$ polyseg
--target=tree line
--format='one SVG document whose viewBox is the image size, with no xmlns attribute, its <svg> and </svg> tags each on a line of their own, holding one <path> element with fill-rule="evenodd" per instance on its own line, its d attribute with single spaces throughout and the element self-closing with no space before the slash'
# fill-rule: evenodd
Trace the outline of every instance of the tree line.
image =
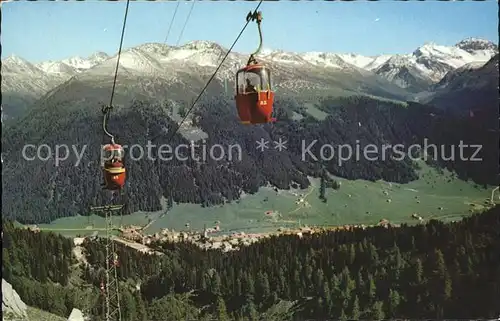
<svg viewBox="0 0 500 321">
<path fill-rule="evenodd" d="M 122 245 L 116 245 L 120 264 L 118 268 L 124 320 L 163 320 L 198 319 L 245 320 L 366 319 L 405 318 L 420 319 L 497 318 L 500 313 L 498 302 L 500 292 L 500 205 L 485 212 L 468 217 L 458 222 L 446 223 L 434 220 L 414 226 L 357 228 L 349 230 L 327 231 L 299 237 L 293 235 L 272 237 L 234 252 L 224 253 L 219 250 L 203 250 L 194 245 L 186 243 L 159 243 L 151 245 L 163 256 L 143 254 Z M 88 265 L 73 266 L 68 270 L 62 260 L 67 260 L 71 266 L 75 259 L 70 255 L 73 245 L 65 239 L 52 233 L 35 233 L 15 228 L 9 222 L 4 222 L 4 247 L 3 268 L 4 278 L 12 284 L 26 303 L 62 315 L 77 306 L 92 314 L 97 321 L 103 319 L 103 296 L 98 293 L 105 263 L 103 240 L 84 242 L 85 255 Z M 39 252 L 38 247 L 41 242 L 52 245 Z M 42 265 L 47 265 L 47 275 L 38 271 Z M 75 272 L 80 282 L 75 284 Z"/>
</svg>

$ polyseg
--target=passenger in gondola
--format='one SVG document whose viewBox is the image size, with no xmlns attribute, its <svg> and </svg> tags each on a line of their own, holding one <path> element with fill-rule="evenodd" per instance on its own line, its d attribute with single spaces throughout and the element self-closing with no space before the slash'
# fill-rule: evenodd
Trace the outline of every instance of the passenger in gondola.
<svg viewBox="0 0 500 321">
<path fill-rule="evenodd" d="M 248 93 L 255 93 L 256 91 L 255 86 L 253 86 L 250 79 L 248 77 L 246 80 L 246 87 L 245 92 Z"/>
</svg>

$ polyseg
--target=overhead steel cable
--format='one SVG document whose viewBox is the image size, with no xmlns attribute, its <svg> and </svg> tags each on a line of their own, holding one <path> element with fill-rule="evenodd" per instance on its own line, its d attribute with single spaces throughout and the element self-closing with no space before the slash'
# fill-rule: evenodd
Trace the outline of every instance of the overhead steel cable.
<svg viewBox="0 0 500 321">
<path fill-rule="evenodd" d="M 112 90 L 110 100 L 110 104 L 108 105 L 112 106 L 115 91 L 119 66 L 120 59 L 122 50 L 125 31 L 126 27 L 126 23 L 128 15 L 130 0 L 127 0 L 126 6 L 123 23 L 120 42 L 119 48 L 117 56 L 117 62 L 116 64 L 114 77 Z"/>
<path fill-rule="evenodd" d="M 164 42 L 166 44 L 170 33 L 178 10 L 180 3 L 180 1 L 178 1 L 171 20 Z"/>
<path fill-rule="evenodd" d="M 184 24 L 182 28 L 177 41 L 176 46 L 178 46 L 183 35 L 184 31 L 186 27 L 192 12 L 195 4 L 197 2 L 194 0 L 192 0 L 193 2 L 190 8 L 190 10 L 188 14 Z"/>
<path fill-rule="evenodd" d="M 108 135 L 111 139 L 112 144 L 115 144 L 114 140 L 114 136 L 107 130 L 106 126 L 109 119 L 110 111 L 113 107 L 113 102 L 116 85 L 118 72 L 124 37 L 126 27 L 126 23 L 128 15 L 130 0 L 127 0 L 123 23 L 119 48 L 117 55 L 117 59 L 112 88 L 111 92 L 110 101 L 108 106 L 103 106 L 102 110 L 103 114 L 103 129 L 106 135 Z"/>
<path fill-rule="evenodd" d="M 194 108 L 201 97 L 211 82 L 215 77 L 217 73 L 222 66 L 224 62 L 227 58 L 243 33 L 248 25 L 252 21 L 247 19 L 247 21 L 233 43 L 212 75 L 208 81 L 190 107 L 180 122 L 178 126 L 174 131 L 167 141 L 169 141 L 173 138 L 189 115 Z M 254 10 L 256 13 L 264 0 L 260 0 L 258 4 Z M 151 141 L 156 138 L 163 134 L 158 134 L 151 139 Z"/>
</svg>

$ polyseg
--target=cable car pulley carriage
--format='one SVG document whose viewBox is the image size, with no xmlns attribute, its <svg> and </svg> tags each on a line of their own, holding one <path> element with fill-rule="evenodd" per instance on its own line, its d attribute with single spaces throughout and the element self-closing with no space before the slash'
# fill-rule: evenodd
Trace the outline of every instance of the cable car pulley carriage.
<svg viewBox="0 0 500 321">
<path fill-rule="evenodd" d="M 239 70 L 236 74 L 236 93 L 235 98 L 239 117 L 242 123 L 247 124 L 257 124 L 274 122 L 275 120 L 272 116 L 273 112 L 274 92 L 272 91 L 270 69 L 257 61 L 255 57 L 260 51 L 262 47 L 262 35 L 261 24 L 262 18 L 261 11 L 247 14 L 246 21 L 257 21 L 260 43 L 258 49 L 250 55 L 247 65 Z"/>
</svg>

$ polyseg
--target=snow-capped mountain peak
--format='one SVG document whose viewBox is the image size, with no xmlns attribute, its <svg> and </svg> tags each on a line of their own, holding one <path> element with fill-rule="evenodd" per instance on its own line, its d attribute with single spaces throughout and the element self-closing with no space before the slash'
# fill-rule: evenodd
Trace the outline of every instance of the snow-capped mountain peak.
<svg viewBox="0 0 500 321">
<path fill-rule="evenodd" d="M 3 61 L 2 62 L 2 73 L 29 73 L 27 72 L 35 73 L 39 73 L 40 71 L 36 66 L 24 59 L 15 55 L 12 55 L 8 57 Z"/>
<path fill-rule="evenodd" d="M 314 65 L 318 66 L 322 66 L 327 68 L 344 69 L 349 69 L 355 67 L 348 63 L 344 60 L 337 54 L 332 53 L 316 52 L 308 52 L 302 54 L 302 58 L 306 61 Z"/>
<path fill-rule="evenodd" d="M 170 46 L 162 43 L 145 43 L 135 48 L 151 54 L 156 54 L 162 56 L 166 56 L 173 49 Z"/>
<path fill-rule="evenodd" d="M 262 48 L 260 54 L 260 55 L 265 56 L 270 55 L 276 50 L 274 50 L 270 48 Z"/>
<path fill-rule="evenodd" d="M 493 51 L 497 50 L 497 46 L 492 42 L 487 40 L 476 38 L 467 38 L 455 44 L 455 47 L 459 48 L 468 52 L 471 53 L 482 50 L 488 50 Z"/>
<path fill-rule="evenodd" d="M 43 62 L 36 65 L 36 67 L 49 74 L 71 75 L 76 73 L 76 69 L 63 62 L 51 61 L 46 61 L 48 62 Z"/>
<path fill-rule="evenodd" d="M 304 71 L 315 68 L 358 74 L 363 71 L 383 77 L 399 86 L 415 92 L 426 90 L 429 85 L 436 84 L 449 72 L 468 64 L 479 66 L 490 60 L 498 51 L 497 46 L 490 41 L 473 38 L 465 39 L 453 46 L 443 46 L 429 41 L 409 54 L 366 56 L 351 53 L 311 52 L 299 53 L 265 48 L 256 58 L 276 69 L 281 70 L 300 68 Z M 184 74 L 189 72 L 202 73 L 198 68 L 216 67 L 228 50 L 213 41 L 195 40 L 176 47 L 160 43 L 148 43 L 124 50 L 119 63 L 124 73 L 137 75 L 154 76 L 171 79 L 179 72 Z M 13 56 L 6 58 L 3 62 L 3 72 L 24 75 L 18 79 L 32 79 L 34 74 L 40 79 L 47 76 L 56 77 L 57 81 L 44 81 L 44 84 L 60 83 L 61 78 L 67 79 L 78 74 L 85 74 L 91 78 L 96 75 L 107 75 L 113 73 L 117 58 L 116 54 L 112 57 L 102 52 L 97 52 L 86 58 L 74 57 L 58 61 L 49 61 L 34 65 L 19 57 Z M 235 71 L 243 66 L 249 55 L 231 51 L 218 75 L 222 79 L 233 78 Z"/>
<path fill-rule="evenodd" d="M 413 56 L 417 57 L 426 56 L 433 56 L 441 58 L 441 57 L 456 56 L 458 57 L 456 48 L 452 47 L 449 47 L 438 45 L 434 43 L 427 43 L 422 46 L 418 48 L 413 52 Z"/>
<path fill-rule="evenodd" d="M 201 51 L 220 51 L 225 49 L 217 43 L 215 42 L 203 40 L 196 40 L 187 43 L 179 47 L 182 49 Z"/>
<path fill-rule="evenodd" d="M 436 90 L 436 89 L 440 89 L 445 87 L 455 79 L 461 75 L 472 72 L 484 66 L 484 64 L 485 63 L 476 61 L 474 62 L 468 63 L 458 68 L 447 73 L 438 83 L 431 86 L 431 89 Z"/>
<path fill-rule="evenodd" d="M 345 61 L 359 68 L 365 69 L 367 65 L 374 61 L 374 57 L 368 57 L 352 53 L 348 53 L 350 54 L 339 54 L 338 56 Z"/>
<path fill-rule="evenodd" d="M 280 50 L 276 50 L 269 53 L 269 51 L 266 55 L 262 54 L 258 55 L 266 60 L 270 60 L 273 62 L 286 64 L 301 65 L 307 64 L 307 62 L 304 58 L 304 57 L 299 54 L 292 52 L 287 52 Z M 257 60 L 259 60 L 259 57 L 257 57 Z"/>
<path fill-rule="evenodd" d="M 425 87 L 438 82 L 449 72 L 465 65 L 473 63 L 484 64 L 494 56 L 498 51 L 497 47 L 489 41 L 474 39 L 467 39 L 454 46 L 445 46 L 430 42 L 423 45 L 418 48 L 410 55 L 398 55 L 392 56 L 374 70 L 378 74 L 392 81 L 398 82 L 404 88 L 415 87 L 415 90 L 424 90 Z"/>
<path fill-rule="evenodd" d="M 88 69 L 92 67 L 92 63 L 88 60 L 77 56 L 60 61 L 76 69 Z"/>
<path fill-rule="evenodd" d="M 174 61 L 178 62 L 194 64 L 201 66 L 208 66 L 212 67 L 218 64 L 227 50 L 215 42 L 200 40 L 195 40 L 178 47 L 173 47 L 161 60 L 168 63 Z M 235 56 L 232 52 L 230 56 Z"/>
<path fill-rule="evenodd" d="M 396 67 L 407 66 L 413 59 L 412 55 L 393 55 L 387 59 L 384 65 L 386 65 L 392 67 Z M 382 66 L 378 68 L 379 69 L 381 69 Z"/>
<path fill-rule="evenodd" d="M 4 59 L 3 63 L 9 63 L 21 65 L 22 64 L 28 63 L 26 60 L 16 55 L 13 54 Z"/>
<path fill-rule="evenodd" d="M 87 57 L 89 58 L 84 58 L 77 56 L 66 59 L 59 61 L 73 68 L 77 71 L 80 71 L 92 68 L 96 65 L 102 63 L 110 58 L 106 53 L 102 52 L 97 52 Z"/>
<path fill-rule="evenodd" d="M 14 66 L 19 66 L 17 67 L 26 66 L 31 66 L 32 64 L 26 60 L 18 56 L 14 55 L 10 55 L 2 61 L 3 65 Z"/>
<path fill-rule="evenodd" d="M 102 62 L 110 58 L 111 57 L 107 54 L 103 52 L 96 52 L 88 57 L 87 60 L 91 61 L 93 63 L 97 64 Z"/>
</svg>

